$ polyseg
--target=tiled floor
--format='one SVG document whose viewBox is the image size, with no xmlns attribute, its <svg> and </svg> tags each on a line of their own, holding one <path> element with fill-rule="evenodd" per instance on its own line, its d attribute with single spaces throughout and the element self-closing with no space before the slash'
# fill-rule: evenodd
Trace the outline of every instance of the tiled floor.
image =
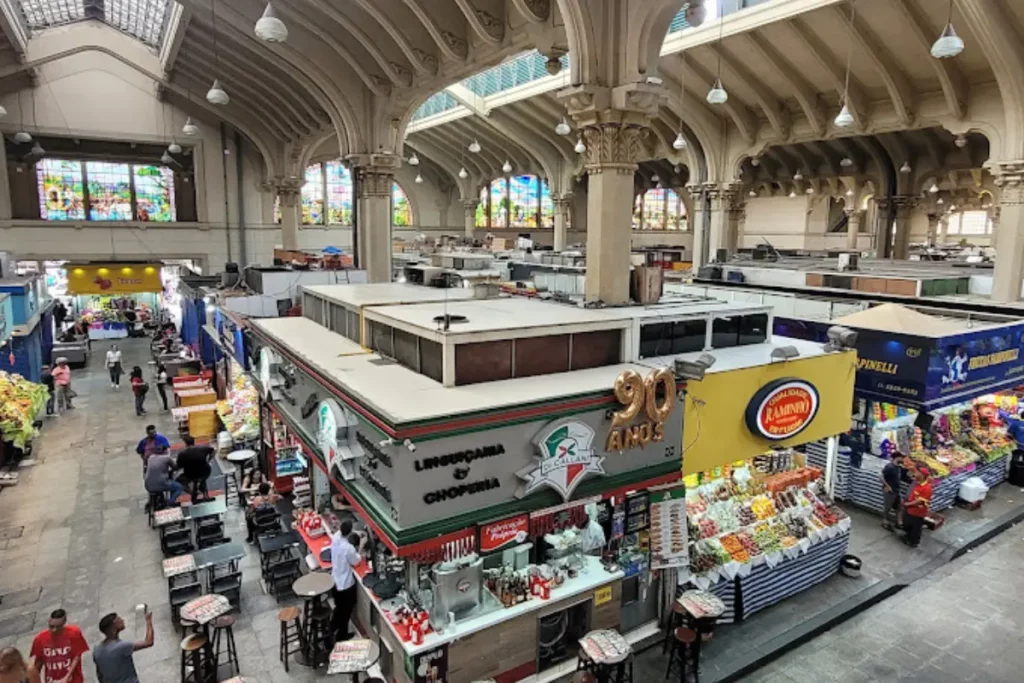
<svg viewBox="0 0 1024 683">
<path fill-rule="evenodd" d="M 26 656 L 32 640 L 54 608 L 63 607 L 93 645 L 102 639 L 97 627 L 100 616 L 115 610 L 124 616 L 128 627 L 123 637 L 132 638 L 135 605 L 144 602 L 152 606 L 156 631 L 156 646 L 134 656 L 142 680 L 148 683 L 171 683 L 178 680 L 180 635 L 172 629 L 157 533 L 147 526 L 140 460 L 133 450 L 148 423 L 155 423 L 174 443 L 176 434 L 169 414 L 159 411 L 155 391 L 148 399 L 149 416 L 135 417 L 130 389 L 112 390 L 101 363 L 107 344 L 94 342 L 91 368 L 73 371 L 73 384 L 79 396 L 75 410 L 58 418 L 47 419 L 34 447 L 38 464 L 22 469 L 18 486 L 0 492 L 0 594 L 8 596 L 0 606 L 0 645 L 17 645 Z M 259 584 L 259 557 L 252 546 L 241 564 L 243 572 L 242 610 L 234 630 L 243 674 L 250 682 L 307 681 L 323 675 L 295 665 L 287 674 L 278 660 L 278 611 L 285 603 L 263 594 Z M 121 340 L 126 364 L 149 368 L 147 340 Z M 244 520 L 238 507 L 230 506 L 226 522 L 228 536 L 244 542 Z M 96 680 L 91 656 L 83 663 L 86 680 Z M 20 537 L 3 540 L 4 531 L 25 527 Z"/>
</svg>

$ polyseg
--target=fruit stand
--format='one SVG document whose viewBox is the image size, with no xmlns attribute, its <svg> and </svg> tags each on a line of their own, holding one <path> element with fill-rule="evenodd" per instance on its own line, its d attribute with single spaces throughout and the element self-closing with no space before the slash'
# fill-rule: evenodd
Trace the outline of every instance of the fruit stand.
<svg viewBox="0 0 1024 683">
<path fill-rule="evenodd" d="M 9 445 L 15 449 L 23 451 L 36 433 L 35 423 L 38 415 L 45 406 L 48 396 L 46 387 L 29 381 L 20 375 L 0 371 L 0 438 L 3 442 L 5 453 Z"/>
</svg>

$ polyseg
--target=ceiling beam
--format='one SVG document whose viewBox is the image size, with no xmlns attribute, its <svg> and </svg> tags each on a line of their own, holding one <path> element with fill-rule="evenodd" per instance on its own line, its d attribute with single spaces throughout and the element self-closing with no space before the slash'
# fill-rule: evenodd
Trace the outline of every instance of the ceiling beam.
<svg viewBox="0 0 1024 683">
<path fill-rule="evenodd" d="M 457 101 L 478 116 L 483 117 L 489 116 L 491 111 L 484 98 L 478 95 L 460 83 L 456 83 L 445 88 L 446 91 Z"/>
<path fill-rule="evenodd" d="M 809 83 L 789 61 L 784 58 L 774 46 L 755 31 L 746 34 L 748 42 L 766 66 L 785 80 L 801 108 L 815 136 L 820 137 L 824 136 L 826 132 L 826 126 L 824 120 L 824 113 L 813 88 Z"/>
<path fill-rule="evenodd" d="M 191 19 L 192 10 L 176 2 L 170 2 L 170 13 L 167 20 L 165 35 L 160 46 L 159 55 L 160 61 L 165 74 L 169 74 L 173 69 Z M 0 0 L 1 3 L 9 0 Z"/>
<path fill-rule="evenodd" d="M 29 37 L 20 9 L 15 6 L 13 0 L 0 0 L 0 29 L 6 36 L 19 57 L 23 57 L 28 43 Z"/>
<path fill-rule="evenodd" d="M 469 49 L 467 36 L 459 35 L 436 24 L 433 16 L 437 14 L 424 7 L 420 0 L 401 0 L 414 14 L 433 39 L 438 48 L 450 59 L 460 62 L 465 62 L 468 56 Z M 372 2 L 376 0 L 366 0 Z"/>
<path fill-rule="evenodd" d="M 898 119 L 903 126 L 909 126 L 913 120 L 911 108 L 914 92 L 908 80 L 899 67 L 894 57 L 861 18 L 852 18 L 836 6 L 831 10 L 834 17 L 839 21 L 867 59 L 871 62 L 883 80 Z"/>
<path fill-rule="evenodd" d="M 842 67 L 838 63 L 815 32 L 809 28 L 804 19 L 792 19 L 788 25 L 830 78 L 841 101 L 845 91 L 847 106 L 854 119 L 856 128 L 863 130 L 867 125 L 867 100 L 858 81 L 850 73 L 848 88 L 846 84 L 847 78 Z"/>
<path fill-rule="evenodd" d="M 419 74 L 433 75 L 437 73 L 439 63 L 438 56 L 425 50 L 415 47 L 392 19 L 378 4 L 378 0 L 353 0 L 353 4 L 357 5 L 378 23 L 397 45 Z"/>
</svg>

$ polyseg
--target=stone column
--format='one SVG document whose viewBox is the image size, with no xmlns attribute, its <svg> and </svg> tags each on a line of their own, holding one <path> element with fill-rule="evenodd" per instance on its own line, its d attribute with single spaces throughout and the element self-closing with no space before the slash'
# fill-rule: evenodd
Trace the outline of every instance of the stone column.
<svg viewBox="0 0 1024 683">
<path fill-rule="evenodd" d="M 704 223 L 705 200 L 704 193 L 704 187 L 695 183 L 687 185 L 687 190 L 691 193 L 692 215 L 687 217 L 693 234 L 693 242 L 691 259 L 693 275 L 697 275 L 698 269 L 707 263 L 704 258 L 704 244 L 707 238 Z"/>
<path fill-rule="evenodd" d="M 280 201 L 281 221 L 281 242 L 283 250 L 298 250 L 298 233 L 300 206 L 300 188 L 297 181 L 285 180 L 275 183 L 275 190 Z"/>
<path fill-rule="evenodd" d="M 927 234 L 927 241 L 929 245 L 934 245 L 938 243 L 941 214 L 935 213 L 928 213 L 927 216 L 928 223 Z"/>
<path fill-rule="evenodd" d="M 845 212 L 848 218 L 847 235 L 847 250 L 852 251 L 859 251 L 858 241 L 863 213 L 860 209 L 847 209 Z"/>
<path fill-rule="evenodd" d="M 366 271 L 369 282 L 390 282 L 392 277 L 392 249 L 391 198 L 395 171 L 399 164 L 399 159 L 393 155 L 354 155 L 349 157 L 356 176 L 356 200 L 358 204 L 356 232 L 360 267 Z"/>
<path fill-rule="evenodd" d="M 704 187 L 710 200 L 711 222 L 710 234 L 708 238 L 709 246 L 708 252 L 710 261 L 717 260 L 717 250 L 726 249 L 731 253 L 735 252 L 738 235 L 738 225 L 743 213 L 743 205 L 739 197 L 739 188 L 731 183 L 719 186 L 714 183 L 706 183 Z"/>
<path fill-rule="evenodd" d="M 899 195 L 892 198 L 895 208 L 895 240 L 893 254 L 893 258 L 905 260 L 909 257 L 909 246 L 911 227 L 911 217 L 913 210 L 917 207 L 918 201 L 917 197 Z"/>
<path fill-rule="evenodd" d="M 664 97 L 661 87 L 643 83 L 630 83 L 613 88 L 597 85 L 573 86 L 560 92 L 558 96 L 566 102 L 568 111 L 579 127 L 587 147 L 585 167 L 589 175 L 587 218 L 587 262 L 585 296 L 586 301 L 600 301 L 609 305 L 620 305 L 629 303 L 630 258 L 634 176 L 638 161 L 652 138 L 649 124 Z"/>
<path fill-rule="evenodd" d="M 1002 302 L 1014 302 L 1020 298 L 1021 284 L 1024 273 L 1024 160 L 998 163 L 996 183 L 1000 188 L 999 207 L 999 228 L 995 233 L 996 258 L 993 278 L 992 299 Z"/>
<path fill-rule="evenodd" d="M 473 240 L 474 236 L 476 217 L 476 210 L 479 203 L 478 199 L 475 198 L 471 199 L 463 199 L 462 203 L 464 210 L 464 235 L 467 240 Z"/>
<path fill-rule="evenodd" d="M 553 245 L 554 251 L 560 251 L 566 249 L 567 239 L 567 229 L 569 213 L 571 208 L 573 193 L 565 193 L 561 195 L 553 198 L 554 210 L 554 224 Z"/>
</svg>

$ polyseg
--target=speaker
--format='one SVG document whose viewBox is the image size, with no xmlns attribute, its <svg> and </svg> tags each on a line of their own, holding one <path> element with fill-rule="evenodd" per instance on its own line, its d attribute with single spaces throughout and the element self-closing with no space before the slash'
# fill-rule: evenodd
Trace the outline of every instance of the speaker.
<svg viewBox="0 0 1024 683">
<path fill-rule="evenodd" d="M 928 413 L 922 410 L 918 412 L 917 416 L 914 421 L 914 426 L 919 428 L 924 432 L 929 431 L 935 419 Z"/>
</svg>

